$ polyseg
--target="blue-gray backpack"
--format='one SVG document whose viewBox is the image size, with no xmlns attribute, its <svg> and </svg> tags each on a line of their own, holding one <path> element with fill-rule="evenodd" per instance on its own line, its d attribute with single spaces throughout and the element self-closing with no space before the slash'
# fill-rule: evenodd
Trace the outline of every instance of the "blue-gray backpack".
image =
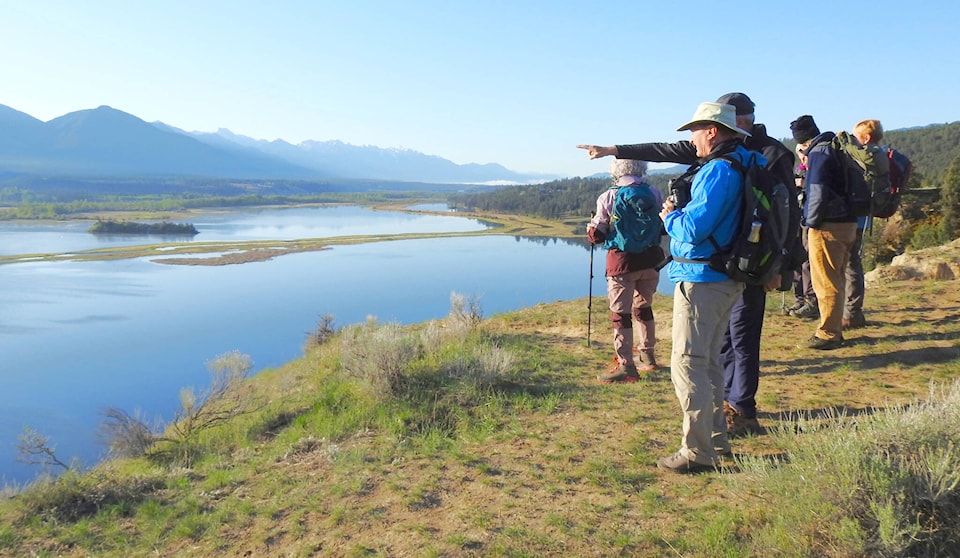
<svg viewBox="0 0 960 558">
<path fill-rule="evenodd" d="M 659 244 L 662 226 L 659 217 L 660 207 L 649 185 L 645 183 L 615 187 L 616 193 L 611 217 L 610 230 L 605 237 L 604 248 L 618 250 L 631 253 L 641 253 L 653 246 Z"/>
</svg>

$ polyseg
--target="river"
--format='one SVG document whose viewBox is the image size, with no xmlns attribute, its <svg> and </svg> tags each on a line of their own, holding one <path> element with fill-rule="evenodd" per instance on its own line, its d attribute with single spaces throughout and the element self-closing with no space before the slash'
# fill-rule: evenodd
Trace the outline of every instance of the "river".
<svg viewBox="0 0 960 558">
<path fill-rule="evenodd" d="M 321 315 L 332 314 L 338 327 L 376 316 L 381 322 L 414 323 L 446 316 L 452 291 L 477 298 L 485 316 L 543 303 L 585 297 L 589 287 L 597 297 L 604 294 L 602 251 L 594 262 L 594 284 L 589 284 L 589 248 L 565 240 L 489 235 L 481 236 L 392 241 L 336 246 L 327 250 L 286 255 L 269 261 L 223 266 L 161 265 L 149 258 L 103 261 L 39 261 L 0 265 L 0 484 L 24 484 L 37 474 L 40 468 L 17 462 L 16 440 L 26 427 L 48 437 L 59 458 L 90 467 L 102 458 L 105 450 L 95 435 L 109 405 L 156 420 L 168 421 L 177 407 L 180 389 L 191 386 L 200 389 L 210 384 L 206 362 L 236 349 L 252 358 L 255 372 L 276 367 L 301 356 L 303 343 Z M 412 232 L 469 232 L 488 227 L 473 219 L 352 207 L 277 209 L 207 215 L 192 221 L 201 234 L 178 242 L 287 239 Z M 65 253 L 113 245 L 143 244 L 157 239 L 117 237 L 103 240 L 86 233 L 85 223 L 34 224 L 0 223 L 0 254 Z"/>
</svg>

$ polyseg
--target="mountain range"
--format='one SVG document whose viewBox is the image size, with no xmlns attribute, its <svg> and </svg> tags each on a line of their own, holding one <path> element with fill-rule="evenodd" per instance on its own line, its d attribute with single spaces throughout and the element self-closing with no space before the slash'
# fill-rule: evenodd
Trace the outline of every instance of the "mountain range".
<svg viewBox="0 0 960 558">
<path fill-rule="evenodd" d="M 188 132 L 160 122 L 149 123 L 131 114 L 106 106 L 72 112 L 46 122 L 4 105 L 0 105 L 0 174 L 85 177 L 172 177 L 307 180 L 330 179 L 368 179 L 455 184 L 502 183 L 521 183 L 551 180 L 557 176 L 514 172 L 498 164 L 457 164 L 445 159 L 411 150 L 349 145 L 339 141 L 306 141 L 296 145 L 281 140 L 269 141 L 250 138 L 222 129 L 215 133 Z"/>
</svg>

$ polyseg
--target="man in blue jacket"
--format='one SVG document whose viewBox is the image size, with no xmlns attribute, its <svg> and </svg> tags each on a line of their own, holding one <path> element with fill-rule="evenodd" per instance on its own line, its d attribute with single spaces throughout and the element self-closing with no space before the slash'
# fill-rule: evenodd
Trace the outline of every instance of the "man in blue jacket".
<svg viewBox="0 0 960 558">
<path fill-rule="evenodd" d="M 720 455 L 730 453 L 723 407 L 724 397 L 724 371 L 720 361 L 720 351 L 732 306 L 742 292 L 743 284 L 732 280 L 723 272 L 712 269 L 706 262 L 716 251 L 710 237 L 721 247 L 730 246 L 741 217 L 743 197 L 743 177 L 723 156 L 733 158 L 744 164 L 750 156 L 738 134 L 750 136 L 749 132 L 736 126 L 735 107 L 727 104 L 706 102 L 700 104 L 691 120 L 677 129 L 691 131 L 690 140 L 703 164 L 692 179 L 689 200 L 683 207 L 677 207 L 674 200 L 667 199 L 660 214 L 666 234 L 670 237 L 670 252 L 673 257 L 668 269 L 669 277 L 675 284 L 672 339 L 671 376 L 683 415 L 683 432 L 679 452 L 656 461 L 659 468 L 676 473 L 692 473 L 714 469 L 719 465 Z"/>
</svg>

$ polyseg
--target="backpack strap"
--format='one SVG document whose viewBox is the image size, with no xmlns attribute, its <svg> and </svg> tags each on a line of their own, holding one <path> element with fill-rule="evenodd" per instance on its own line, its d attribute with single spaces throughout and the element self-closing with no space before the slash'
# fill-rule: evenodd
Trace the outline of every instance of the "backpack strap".
<svg viewBox="0 0 960 558">
<path fill-rule="evenodd" d="M 745 189 L 746 183 L 746 168 L 740 161 L 726 155 L 719 158 L 728 162 L 734 170 L 740 174 L 742 181 L 741 187 Z M 724 251 L 722 250 L 712 233 L 708 237 L 708 241 L 710 241 L 718 254 Z M 748 162 L 748 166 L 756 165 L 756 154 L 751 152 Z M 746 205 L 746 197 L 745 194 L 740 205 Z"/>
<path fill-rule="evenodd" d="M 737 171 L 745 182 L 746 169 L 742 163 L 733 157 L 729 157 L 729 152 L 712 156 L 708 156 L 702 163 L 698 165 L 698 171 L 700 166 L 712 160 L 718 159 L 723 160 L 729 163 L 733 169 Z M 697 258 L 693 259 L 676 256 L 672 256 L 673 260 L 681 263 L 710 264 L 710 258 Z M 722 253 L 723 249 L 716 240 L 712 232 L 706 240 L 710 242 L 714 249 L 716 254 Z M 749 164 L 755 164 L 755 153 L 750 154 Z"/>
</svg>

